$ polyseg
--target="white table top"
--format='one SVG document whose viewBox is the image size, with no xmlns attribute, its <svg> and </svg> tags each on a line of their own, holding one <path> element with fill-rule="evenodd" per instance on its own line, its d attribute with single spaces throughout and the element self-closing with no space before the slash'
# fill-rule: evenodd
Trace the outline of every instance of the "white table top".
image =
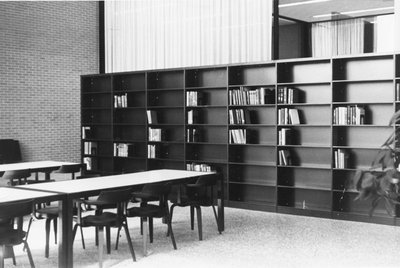
<svg viewBox="0 0 400 268">
<path fill-rule="evenodd" d="M 60 181 L 36 184 L 17 186 L 28 189 L 35 189 L 60 192 L 69 194 L 97 190 L 101 190 L 111 188 L 139 185 L 143 184 L 177 180 L 195 177 L 208 174 L 212 174 L 215 172 L 201 172 L 180 170 L 160 169 L 161 170 L 156 170 L 125 174 L 90 178 L 77 180 Z"/>
<path fill-rule="evenodd" d="M 51 168 L 55 167 L 59 167 L 63 165 L 67 165 L 78 164 L 76 163 L 69 162 L 53 161 L 33 161 L 31 162 L 23 162 L 8 164 L 1 164 L 0 167 L 0 172 L 13 170 L 32 169 Z"/>
<path fill-rule="evenodd" d="M 38 191 L 34 191 L 17 187 L 0 187 L 0 203 L 5 202 L 19 201 L 29 199 L 39 198 L 44 197 L 48 197 L 57 195 L 57 193 L 46 192 Z"/>
</svg>

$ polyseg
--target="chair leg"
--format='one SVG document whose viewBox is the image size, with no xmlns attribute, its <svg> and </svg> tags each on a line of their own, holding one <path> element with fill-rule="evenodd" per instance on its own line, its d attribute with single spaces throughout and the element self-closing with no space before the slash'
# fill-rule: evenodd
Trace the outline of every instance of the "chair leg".
<svg viewBox="0 0 400 268">
<path fill-rule="evenodd" d="M 102 268 L 103 266 L 103 254 L 104 248 L 103 250 L 104 238 L 104 228 L 102 227 L 98 227 L 98 243 L 99 243 L 98 247 L 99 263 L 99 267 Z"/>
<path fill-rule="evenodd" d="M 28 243 L 27 243 L 25 239 L 24 243 L 24 247 L 26 248 L 29 261 L 31 268 L 35 268 L 35 267 L 32 256 Z"/>
<path fill-rule="evenodd" d="M 196 206 L 197 216 L 198 230 L 199 238 L 200 242 L 203 238 L 202 233 L 202 221 L 201 208 L 200 206 Z"/>
<path fill-rule="evenodd" d="M 190 206 L 190 216 L 191 226 L 191 230 L 194 230 L 194 207 L 192 206 Z"/>
<path fill-rule="evenodd" d="M 123 227 L 124 227 L 127 240 L 129 247 L 132 257 L 133 261 L 136 262 L 136 259 L 134 251 L 133 246 L 129 232 L 127 224 L 123 225 Z M 120 231 L 120 228 L 119 229 Z"/>
<path fill-rule="evenodd" d="M 173 246 L 176 251 L 177 248 L 176 243 L 173 232 L 171 222 L 171 220 L 168 214 L 166 218 L 167 218 L 168 231 L 170 234 L 171 239 Z"/>
<path fill-rule="evenodd" d="M 26 233 L 25 240 L 28 240 L 28 238 L 31 226 L 33 219 L 33 218 L 32 216 L 29 220 L 29 221 Z M 27 250 L 26 249 L 25 246 L 24 244 L 23 251 Z"/>
<path fill-rule="evenodd" d="M 171 204 L 170 211 L 170 220 L 172 224 L 173 211 L 176 205 L 174 203 L 172 206 Z M 168 227 L 167 236 L 171 235 L 170 234 L 170 231 Z"/>
<path fill-rule="evenodd" d="M 72 241 L 73 241 L 72 244 L 74 242 L 77 230 L 78 226 L 78 224 L 75 224 L 74 228 L 73 229 L 73 234 Z"/>
<path fill-rule="evenodd" d="M 217 215 L 216 210 L 214 206 L 212 206 L 214 214 L 216 220 L 219 233 L 220 234 L 221 234 L 221 230 L 218 216 Z"/>
<path fill-rule="evenodd" d="M 0 254 L 0 268 L 4 268 L 4 256 L 6 247 L 5 245 L 1 245 Z"/>
<path fill-rule="evenodd" d="M 85 243 L 84 239 L 83 230 L 82 226 L 80 226 L 81 237 L 82 245 L 83 249 L 85 249 Z"/>
<path fill-rule="evenodd" d="M 107 254 L 110 254 L 111 252 L 110 233 L 110 227 L 106 227 L 105 230 L 106 228 L 106 242 Z"/>
<path fill-rule="evenodd" d="M 53 220 L 54 237 L 55 244 L 57 244 L 57 229 L 58 229 L 57 227 L 57 223 L 58 219 L 56 218 L 51 219 Z"/>
<path fill-rule="evenodd" d="M 149 218 L 149 235 L 150 243 L 153 243 L 153 218 Z"/>
<path fill-rule="evenodd" d="M 119 227 L 117 232 L 116 243 L 115 250 L 119 249 L 118 248 L 119 240 L 120 235 L 121 227 Z"/>
<path fill-rule="evenodd" d="M 14 249 L 11 245 L 10 248 L 10 249 L 13 262 L 13 265 L 16 266 L 16 261 Z M 25 249 L 25 244 L 24 247 Z"/>
<path fill-rule="evenodd" d="M 50 229 L 51 219 L 49 218 L 47 218 L 45 222 L 45 231 L 46 235 L 45 248 L 45 257 L 48 258 L 49 256 L 49 245 L 50 233 Z"/>
<path fill-rule="evenodd" d="M 143 237 L 142 235 L 143 241 L 143 255 L 146 256 L 147 256 L 147 234 L 148 230 L 147 219 L 146 217 L 142 217 L 143 227 Z"/>
</svg>

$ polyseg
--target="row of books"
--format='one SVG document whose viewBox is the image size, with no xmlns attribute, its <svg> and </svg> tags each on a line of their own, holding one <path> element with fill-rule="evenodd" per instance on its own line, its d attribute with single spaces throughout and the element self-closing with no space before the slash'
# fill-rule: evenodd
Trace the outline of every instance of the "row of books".
<svg viewBox="0 0 400 268">
<path fill-rule="evenodd" d="M 252 89 L 241 87 L 237 89 L 233 89 L 229 91 L 229 105 L 261 105 L 269 103 L 274 103 L 274 89 L 272 88 L 261 87 L 259 88 Z"/>
<path fill-rule="evenodd" d="M 121 157 L 125 157 L 132 156 L 134 151 L 132 150 L 134 150 L 133 146 L 135 145 L 128 143 L 114 143 L 114 156 Z"/>
<path fill-rule="evenodd" d="M 361 125 L 365 123 L 365 108 L 360 106 L 354 105 L 349 105 L 351 106 L 339 107 L 334 108 L 333 115 L 333 124 L 340 125 Z"/>
<path fill-rule="evenodd" d="M 281 145 L 288 145 L 292 144 L 292 132 L 293 130 L 289 128 L 281 128 L 278 132 L 278 144 Z"/>
<path fill-rule="evenodd" d="M 283 125 L 289 125 L 289 124 L 293 125 L 300 124 L 300 120 L 299 113 L 298 109 L 294 108 L 280 108 L 278 111 L 278 124 Z"/>
<path fill-rule="evenodd" d="M 85 141 L 84 144 L 84 154 L 87 155 L 96 155 L 97 153 L 97 142 L 93 142 Z"/>
<path fill-rule="evenodd" d="M 334 167 L 339 169 L 343 169 L 348 167 L 348 163 L 349 155 L 348 151 L 347 151 L 343 149 L 338 149 L 334 151 Z"/>
<path fill-rule="evenodd" d="M 186 136 L 186 141 L 189 142 L 199 142 L 200 140 L 200 134 L 198 129 L 194 128 L 187 128 L 186 133 L 187 131 Z"/>
<path fill-rule="evenodd" d="M 148 144 L 147 147 L 147 157 L 150 159 L 158 158 L 159 156 L 159 150 L 157 145 L 153 144 Z"/>
<path fill-rule="evenodd" d="M 202 105 L 203 103 L 203 97 L 204 93 L 203 92 L 193 91 L 187 91 L 186 94 L 186 106 L 195 106 Z"/>
<path fill-rule="evenodd" d="M 290 87 L 279 87 L 277 93 L 277 103 L 280 104 L 289 104 L 298 103 L 299 101 L 299 89 L 294 88 Z"/>
<path fill-rule="evenodd" d="M 162 139 L 162 129 L 160 128 L 149 128 L 148 131 L 148 141 L 161 141 Z"/>
<path fill-rule="evenodd" d="M 114 108 L 124 108 L 128 107 L 128 104 L 127 93 L 126 93 L 122 95 L 114 95 Z"/>
<path fill-rule="evenodd" d="M 289 150 L 279 150 L 278 153 L 278 157 L 279 155 L 278 161 L 279 165 L 283 166 L 287 166 L 292 165 L 292 161 L 291 157 L 290 152 Z"/>
<path fill-rule="evenodd" d="M 186 169 L 190 171 L 208 172 L 214 171 L 213 170 L 212 166 L 207 164 L 199 163 L 189 163 L 187 164 L 186 165 Z"/>
<path fill-rule="evenodd" d="M 245 129 L 230 129 L 229 132 L 229 143 L 232 144 L 246 144 L 247 140 L 247 130 Z"/>
<path fill-rule="evenodd" d="M 250 116 L 250 111 L 245 109 L 230 109 L 229 112 L 229 123 L 232 124 L 249 124 L 251 123 Z"/>
</svg>

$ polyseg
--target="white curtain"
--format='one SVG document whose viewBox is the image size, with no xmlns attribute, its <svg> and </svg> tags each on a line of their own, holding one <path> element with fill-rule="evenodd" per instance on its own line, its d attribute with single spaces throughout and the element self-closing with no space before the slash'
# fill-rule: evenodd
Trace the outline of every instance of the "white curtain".
<svg viewBox="0 0 400 268">
<path fill-rule="evenodd" d="M 105 1 L 105 58 L 106 72 L 114 72 L 194 66 L 213 65 L 233 63 L 264 61 L 271 60 L 273 0 L 132 0 L 130 1 Z"/>
<path fill-rule="evenodd" d="M 365 24 L 364 19 L 358 18 L 356 19 L 351 19 L 339 21 L 333 21 L 314 23 L 312 25 L 312 57 L 323 57 L 335 55 L 360 54 L 364 52 L 364 30 Z"/>
</svg>

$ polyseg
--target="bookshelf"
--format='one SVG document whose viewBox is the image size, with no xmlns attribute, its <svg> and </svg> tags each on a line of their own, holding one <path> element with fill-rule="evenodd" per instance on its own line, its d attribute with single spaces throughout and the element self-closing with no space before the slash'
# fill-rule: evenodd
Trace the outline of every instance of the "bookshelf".
<svg viewBox="0 0 400 268">
<path fill-rule="evenodd" d="M 383 206 L 378 208 L 373 218 L 368 216 L 369 202 L 353 201 L 356 195 L 355 186 L 348 183 L 358 168 L 368 168 L 380 146 L 393 129 L 387 125 L 391 115 L 400 108 L 400 56 L 387 54 L 366 54 L 358 56 L 281 60 L 269 62 L 169 69 L 82 76 L 82 159 L 92 161 L 92 171 L 103 174 L 131 172 L 163 168 L 202 170 L 215 170 L 223 172 L 226 204 L 233 207 L 330 218 L 390 224 L 400 224 L 400 220 L 387 215 Z"/>
<path fill-rule="evenodd" d="M 134 74 L 122 74 L 113 76 L 113 94 L 114 98 L 113 121 L 113 140 L 114 146 L 113 173 L 125 173 L 146 170 L 146 119 L 145 115 L 146 111 L 146 103 L 145 99 L 146 91 L 146 73 L 136 73 Z M 118 99 L 122 99 L 120 104 Z"/>
</svg>

